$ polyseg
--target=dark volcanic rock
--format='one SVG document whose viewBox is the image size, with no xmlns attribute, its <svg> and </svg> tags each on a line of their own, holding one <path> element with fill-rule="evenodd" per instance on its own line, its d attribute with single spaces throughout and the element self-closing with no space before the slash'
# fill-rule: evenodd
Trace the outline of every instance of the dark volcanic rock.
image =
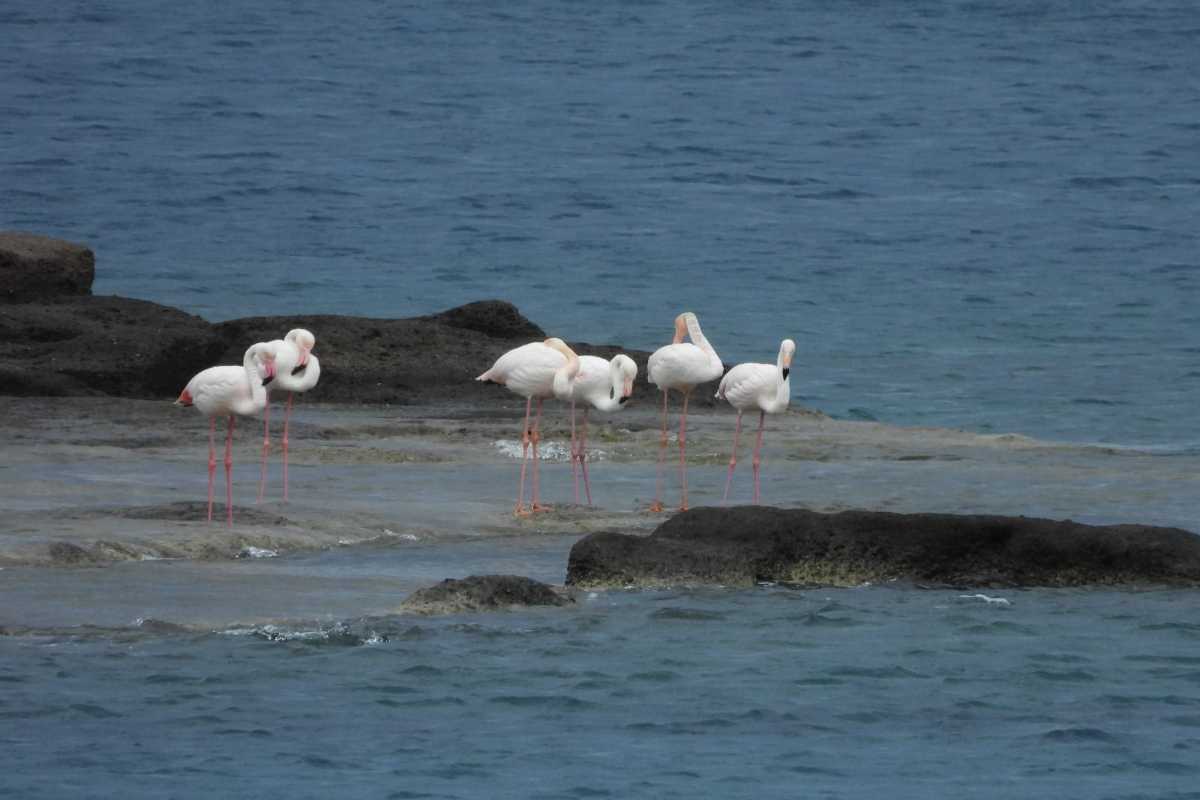
<svg viewBox="0 0 1200 800">
<path fill-rule="evenodd" d="M 509 339 L 524 339 L 531 341 L 547 338 L 547 334 L 540 328 L 524 317 L 512 303 L 499 300 L 485 300 L 470 303 L 436 314 L 421 318 L 427 321 L 444 324 L 452 327 L 473 330 L 494 338 Z"/>
<path fill-rule="evenodd" d="M 418 613 L 437 614 L 500 609 L 521 606 L 561 606 L 571 603 L 570 599 L 559 594 L 550 586 L 526 577 L 507 575 L 469 576 L 463 579 L 447 579 L 434 586 L 418 590 L 408 597 L 402 604 L 403 609 Z"/>
<path fill-rule="evenodd" d="M 90 295 L 95 272 L 93 251 L 85 247 L 61 240 L 24 232 L 0 232 L 0 301 L 21 301 L 66 295 Z"/>
<path fill-rule="evenodd" d="M 47 302 L 0 305 L 0 394 L 45 396 L 103 394 L 128 397 L 175 397 L 194 373 L 214 363 L 224 348 L 210 325 L 202 319 L 160 304 L 118 297 L 85 296 L 61 298 Z"/>
<path fill-rule="evenodd" d="M 1200 585 L 1200 537 L 1181 529 L 1139 525 L 1090 526 L 1073 522 L 1020 517 L 932 514 L 902 514 L 860 511 L 825 514 L 809 511 L 752 506 L 733 508 L 699 508 L 671 517 L 646 538 L 614 533 L 595 533 L 577 542 L 570 553 L 567 584 L 583 586 L 690 584 L 750 585 L 758 580 L 826 585 L 848 585 L 896 578 L 938 584 L 972 586 L 1062 586 L 1151 583 Z"/>
</svg>

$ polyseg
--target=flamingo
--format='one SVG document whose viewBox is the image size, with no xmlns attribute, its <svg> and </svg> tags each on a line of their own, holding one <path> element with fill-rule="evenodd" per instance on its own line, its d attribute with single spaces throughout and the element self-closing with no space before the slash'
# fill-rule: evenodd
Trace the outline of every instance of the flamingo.
<svg viewBox="0 0 1200 800">
<path fill-rule="evenodd" d="M 674 388 L 684 396 L 679 434 L 681 502 L 680 510 L 687 510 L 686 453 L 686 424 L 688 400 L 696 385 L 714 380 L 722 375 L 724 367 L 717 353 L 702 333 L 697 317 L 693 312 L 685 312 L 675 318 L 675 333 L 672 344 L 660 348 L 649 357 L 647 373 L 649 382 L 654 383 L 663 393 L 663 421 L 659 452 L 656 498 L 649 510 L 658 512 L 663 510 L 661 499 L 664 480 L 665 453 L 667 442 L 667 412 L 669 391 Z M 692 342 L 683 342 L 685 335 L 691 338 Z"/>
<path fill-rule="evenodd" d="M 571 445 L 572 475 L 574 483 L 575 503 L 579 503 L 579 487 L 575 464 L 577 459 L 583 476 L 588 506 L 592 503 L 586 463 L 586 443 L 589 411 L 593 407 L 602 412 L 610 412 L 620 410 L 631 395 L 638 370 L 635 362 L 626 354 L 617 354 L 610 360 L 588 355 L 579 356 L 580 369 L 574 380 L 568 383 L 560 393 L 556 387 L 556 399 L 571 403 Z M 576 448 L 576 410 L 575 406 L 577 399 L 585 403 L 583 417 L 582 436 Z"/>
<path fill-rule="evenodd" d="M 522 436 L 522 461 L 518 497 L 514 513 L 519 516 L 549 509 L 539 503 L 539 463 L 538 448 L 540 419 L 544 400 L 555 395 L 555 386 L 563 392 L 579 372 L 580 364 L 578 356 L 559 338 L 549 338 L 542 342 L 533 342 L 506 352 L 497 359 L 494 365 L 475 379 L 500 384 L 527 400 Z M 524 506 L 524 486 L 528 453 L 531 442 L 533 451 L 533 482 L 531 503 L 528 512 Z M 532 401 L 537 398 L 537 414 L 531 431 L 529 421 Z"/>
<path fill-rule="evenodd" d="M 297 328 L 288 332 L 283 340 L 274 340 L 266 344 L 274 351 L 276 362 L 276 379 L 269 388 L 269 395 L 278 392 L 289 392 L 282 440 L 283 458 L 283 501 L 288 501 L 288 454 L 289 442 L 288 433 L 294 394 L 306 392 L 316 386 L 320 376 L 320 362 L 311 352 L 315 344 L 315 336 L 306 329 Z M 264 428 L 258 501 L 263 501 L 267 470 L 267 460 L 269 449 L 269 421 L 270 397 L 265 407 Z"/>
<path fill-rule="evenodd" d="M 760 423 L 752 462 L 754 481 L 753 503 L 758 504 L 760 497 L 759 477 L 760 465 L 760 453 L 766 414 L 780 413 L 788 407 L 790 399 L 790 367 L 796 344 L 790 339 L 784 339 L 781 343 L 775 365 L 760 363 L 742 363 L 733 368 L 723 377 L 715 397 L 727 400 L 738 412 L 737 422 L 724 496 L 726 502 L 736 464 L 737 446 L 744 412 L 756 407 L 760 410 Z"/>
<path fill-rule="evenodd" d="M 183 406 L 195 406 L 200 412 L 209 417 L 208 504 L 208 522 L 212 522 L 214 475 L 216 467 L 215 446 L 215 424 L 218 416 L 229 416 L 224 464 L 226 475 L 227 524 L 232 527 L 232 441 L 236 415 L 248 416 L 260 412 L 267 405 L 267 385 L 274 379 L 276 371 L 274 350 L 265 343 L 256 343 L 245 351 L 242 366 L 218 366 L 203 370 L 191 379 L 174 403 Z"/>
</svg>

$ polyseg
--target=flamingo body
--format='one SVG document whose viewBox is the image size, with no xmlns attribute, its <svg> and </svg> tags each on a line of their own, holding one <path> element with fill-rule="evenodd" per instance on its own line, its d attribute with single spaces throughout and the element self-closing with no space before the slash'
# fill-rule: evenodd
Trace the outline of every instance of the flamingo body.
<svg viewBox="0 0 1200 800">
<path fill-rule="evenodd" d="M 527 399 L 522 435 L 522 462 L 517 503 L 514 512 L 519 515 L 547 509 L 539 503 L 539 463 L 538 450 L 540 418 L 544 400 L 566 390 L 579 371 L 579 358 L 561 339 L 551 338 L 541 342 L 530 343 L 503 353 L 490 368 L 475 379 L 496 383 Z M 524 481 L 529 450 L 532 443 L 533 461 L 533 485 L 531 502 L 528 513 L 524 505 Z M 529 423 L 532 402 L 535 398 L 538 403 L 537 415 L 531 429 Z"/>
<path fill-rule="evenodd" d="M 587 471 L 586 452 L 586 442 L 589 410 L 593 408 L 605 412 L 620 410 L 631 395 L 638 370 L 635 362 L 625 354 L 617 354 L 610 360 L 588 355 L 579 356 L 580 369 L 575 378 L 565 385 L 555 385 L 555 395 L 558 400 L 571 403 L 571 447 L 572 471 L 575 493 L 575 502 L 579 503 L 579 487 L 575 465 L 577 461 L 584 480 L 587 503 L 591 505 L 590 482 Z M 582 436 L 576 445 L 575 402 L 585 403 Z"/>
<path fill-rule="evenodd" d="M 754 502 L 758 503 L 760 495 L 759 478 L 761 447 L 766 415 L 782 412 L 788 407 L 790 400 L 790 366 L 795 350 L 795 343 L 790 339 L 784 339 L 781 343 L 776 364 L 754 363 L 743 363 L 732 368 L 721 381 L 715 397 L 728 401 L 738 412 L 732 454 L 730 459 L 724 498 L 727 499 L 737 461 L 737 447 L 744 411 L 758 409 L 760 413 L 760 423 L 752 463 L 754 479 Z"/>
<path fill-rule="evenodd" d="M 175 404 L 195 407 L 209 419 L 208 520 L 212 519 L 214 473 L 216 468 L 215 445 L 215 424 L 217 416 L 228 416 L 228 425 L 225 456 L 227 524 L 232 526 L 232 440 L 236 416 L 249 416 L 263 410 L 267 404 L 267 386 L 275 375 L 274 349 L 262 342 L 249 347 L 244 355 L 242 367 L 224 366 L 208 368 L 193 376 L 181 393 Z"/>
<path fill-rule="evenodd" d="M 307 392 L 317 385 L 321 372 L 319 359 L 310 352 L 315 346 L 315 336 L 306 329 L 297 328 L 288 332 L 283 339 L 270 341 L 265 345 L 274 353 L 276 362 L 276 376 L 270 388 L 271 394 L 288 392 L 288 397 L 282 441 L 283 457 L 283 501 L 288 501 L 288 462 L 290 417 L 295 394 Z M 265 415 L 258 502 L 263 501 L 267 472 L 267 459 L 270 445 L 269 432 L 269 397 Z"/>
<path fill-rule="evenodd" d="M 662 432 L 660 440 L 658 477 L 655 502 L 651 506 L 652 511 L 662 511 L 663 469 L 667 439 L 667 411 L 669 391 L 675 389 L 684 395 L 679 430 L 681 510 L 687 510 L 686 452 L 686 427 L 688 399 L 697 385 L 719 378 L 725 368 L 715 350 L 705 337 L 694 312 L 684 312 L 675 319 L 675 335 L 672 343 L 657 350 L 648 358 L 647 378 L 663 392 Z M 684 342 L 685 335 L 692 342 Z"/>
</svg>

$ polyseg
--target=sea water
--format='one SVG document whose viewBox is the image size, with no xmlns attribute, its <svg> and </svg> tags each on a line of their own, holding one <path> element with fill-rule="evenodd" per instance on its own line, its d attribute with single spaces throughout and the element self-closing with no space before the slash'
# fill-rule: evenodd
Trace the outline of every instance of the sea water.
<svg viewBox="0 0 1200 800">
<path fill-rule="evenodd" d="M 1200 268 L 1196 224 L 1200 209 L 1200 9 L 1178 2 L 443 3 L 169 2 L 0 4 L 0 225 L 84 241 L 98 253 L 97 290 L 169 303 L 214 320 L 252 314 L 323 312 L 385 316 L 423 314 L 484 297 L 505 297 L 554 335 L 651 349 L 667 341 L 678 310 L 694 309 L 725 361 L 772 360 L 781 337 L 795 338 L 794 400 L 836 416 L 1133 447 L 1191 466 L 1200 440 Z M 928 796 L 1195 797 L 1200 759 L 1200 607 L 1188 591 L 922 591 L 906 587 L 585 593 L 571 609 L 414 620 L 388 610 L 397 593 L 437 577 L 505 569 L 559 581 L 569 540 L 532 547 L 500 539 L 482 552 L 359 549 L 253 561 L 266 586 L 343 587 L 363 572 L 381 583 L 379 601 L 333 590 L 318 617 L 295 594 L 225 592 L 249 622 L 197 625 L 178 600 L 159 617 L 134 616 L 129 588 L 147 581 L 188 591 L 229 589 L 245 564 L 189 568 L 153 563 L 70 573 L 79 601 L 33 609 L 20 588 L 48 580 L 12 567 L 1 572 L 12 635 L 0 640 L 0 787 L 13 796 L 575 797 Z M 1099 521 L 1189 518 L 1186 493 L 1144 495 L 1105 475 Z M 896 485 L 857 491 L 854 469 L 843 482 L 847 505 L 908 496 L 913 471 L 896 471 Z M 1021 505 L 1022 479 L 1008 475 L 999 489 L 1011 513 L 1061 506 L 1048 495 Z"/>
</svg>

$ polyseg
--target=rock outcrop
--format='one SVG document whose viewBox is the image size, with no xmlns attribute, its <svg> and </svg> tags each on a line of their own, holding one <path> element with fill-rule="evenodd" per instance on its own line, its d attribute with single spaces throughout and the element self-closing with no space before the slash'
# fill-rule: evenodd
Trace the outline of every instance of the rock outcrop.
<svg viewBox="0 0 1200 800">
<path fill-rule="evenodd" d="M 1200 537 L 1182 529 L 1139 525 L 1091 526 L 1073 522 L 1021 517 L 936 514 L 906 514 L 860 511 L 825 514 L 804 510 L 749 506 L 733 508 L 697 508 L 668 519 L 646 538 L 615 533 L 595 533 L 576 543 L 570 554 L 566 583 L 582 587 L 711 584 L 744 586 L 763 581 L 819 585 L 852 585 L 896 579 L 950 586 L 1068 586 L 1126 584 L 1200 585 Z"/>
<path fill-rule="evenodd" d="M 526 577 L 507 575 L 472 576 L 462 579 L 447 579 L 433 586 L 418 590 L 412 594 L 402 603 L 401 608 L 406 611 L 425 614 L 443 614 L 533 606 L 563 606 L 573 601 L 556 591 L 551 586 Z"/>
<path fill-rule="evenodd" d="M 62 240 L 30 233 L 9 231 L 0 233 L 0 301 L 11 302 L 90 294 L 95 274 L 94 253 L 84 246 Z"/>
</svg>

